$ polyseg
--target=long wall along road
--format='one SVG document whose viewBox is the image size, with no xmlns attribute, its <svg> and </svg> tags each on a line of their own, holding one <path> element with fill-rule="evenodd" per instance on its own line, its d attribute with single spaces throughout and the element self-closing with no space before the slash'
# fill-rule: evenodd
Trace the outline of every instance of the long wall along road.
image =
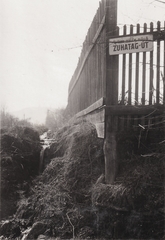
<svg viewBox="0 0 165 240">
<path fill-rule="evenodd" d="M 165 49 L 165 27 L 161 27 L 159 20 L 154 28 L 152 21 L 148 27 L 145 22 L 142 28 L 143 32 L 140 31 L 141 28 L 139 24 L 134 28 L 131 24 L 129 28 L 123 26 L 123 33 L 119 35 L 119 29 L 117 25 L 117 0 L 101 0 L 99 7 L 87 34 L 78 63 L 69 85 L 68 96 L 68 103 L 67 110 L 70 115 L 78 118 L 83 117 L 95 124 L 97 131 L 99 137 L 104 139 L 105 171 L 105 179 L 107 183 L 113 184 L 116 177 L 118 164 L 116 149 L 116 133 L 121 130 L 133 126 L 144 125 L 150 123 L 152 126 L 152 121 L 157 121 L 162 117 L 162 113 L 165 112 Z"/>
</svg>

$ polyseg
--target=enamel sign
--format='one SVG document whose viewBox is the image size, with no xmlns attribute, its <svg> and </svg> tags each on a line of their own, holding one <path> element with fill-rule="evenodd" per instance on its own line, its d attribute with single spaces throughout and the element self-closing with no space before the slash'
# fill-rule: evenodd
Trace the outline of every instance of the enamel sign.
<svg viewBox="0 0 165 240">
<path fill-rule="evenodd" d="M 127 36 L 125 37 L 113 38 L 109 40 L 109 53 L 110 55 L 114 55 L 130 53 L 145 52 L 149 51 L 153 51 L 153 35 L 151 34 L 147 34 L 145 35 Z"/>
</svg>

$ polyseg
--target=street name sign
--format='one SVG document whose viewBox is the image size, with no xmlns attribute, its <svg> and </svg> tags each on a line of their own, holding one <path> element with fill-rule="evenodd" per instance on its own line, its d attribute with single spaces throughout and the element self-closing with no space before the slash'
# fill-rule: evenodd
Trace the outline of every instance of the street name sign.
<svg viewBox="0 0 165 240">
<path fill-rule="evenodd" d="M 153 35 L 151 34 L 148 34 L 144 35 L 140 35 L 121 37 L 109 39 L 109 54 L 112 55 L 125 54 L 130 53 L 145 52 L 149 51 L 153 51 Z"/>
</svg>

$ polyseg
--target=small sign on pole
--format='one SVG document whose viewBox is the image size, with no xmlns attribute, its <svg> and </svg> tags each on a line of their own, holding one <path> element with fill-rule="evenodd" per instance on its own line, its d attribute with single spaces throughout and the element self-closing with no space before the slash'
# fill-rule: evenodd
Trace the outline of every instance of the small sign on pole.
<svg viewBox="0 0 165 240">
<path fill-rule="evenodd" d="M 153 35 L 151 34 L 147 34 L 143 35 L 139 35 L 122 37 L 121 37 L 109 39 L 109 53 L 110 55 L 114 55 L 130 53 L 142 52 L 153 51 Z"/>
</svg>

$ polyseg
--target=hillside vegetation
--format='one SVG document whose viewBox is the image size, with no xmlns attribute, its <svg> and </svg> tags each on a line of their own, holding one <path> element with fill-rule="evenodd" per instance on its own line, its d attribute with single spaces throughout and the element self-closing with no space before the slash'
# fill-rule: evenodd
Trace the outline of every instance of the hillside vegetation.
<svg viewBox="0 0 165 240">
<path fill-rule="evenodd" d="M 104 169 L 103 140 L 97 138 L 96 128 L 90 123 L 85 121 L 79 121 L 65 126 L 54 134 L 55 141 L 46 152 L 45 160 L 47 164 L 42 174 L 36 177 L 29 188 L 28 192 L 22 192 L 22 195 L 17 205 L 17 210 L 8 223 L 1 223 L 1 234 L 8 239 L 21 239 L 24 235 L 24 239 L 57 239 L 69 239 L 73 238 L 82 239 L 162 239 L 164 234 L 164 173 L 165 153 L 164 142 L 162 133 L 160 139 L 153 142 L 155 131 L 147 135 L 141 136 L 142 149 L 138 148 L 138 133 L 121 133 L 118 138 L 118 148 L 119 166 L 118 177 L 113 185 L 105 184 L 104 179 Z M 147 144 L 150 138 L 150 144 Z"/>
<path fill-rule="evenodd" d="M 21 190 L 27 190 L 29 186 L 29 183 L 34 176 L 38 173 L 39 159 L 41 147 L 40 146 L 39 134 L 31 128 L 27 127 L 17 127 L 19 126 L 7 130 L 1 130 L 1 213 L 1 218 L 5 218 L 13 214 L 16 210 L 16 206 Z"/>
</svg>

